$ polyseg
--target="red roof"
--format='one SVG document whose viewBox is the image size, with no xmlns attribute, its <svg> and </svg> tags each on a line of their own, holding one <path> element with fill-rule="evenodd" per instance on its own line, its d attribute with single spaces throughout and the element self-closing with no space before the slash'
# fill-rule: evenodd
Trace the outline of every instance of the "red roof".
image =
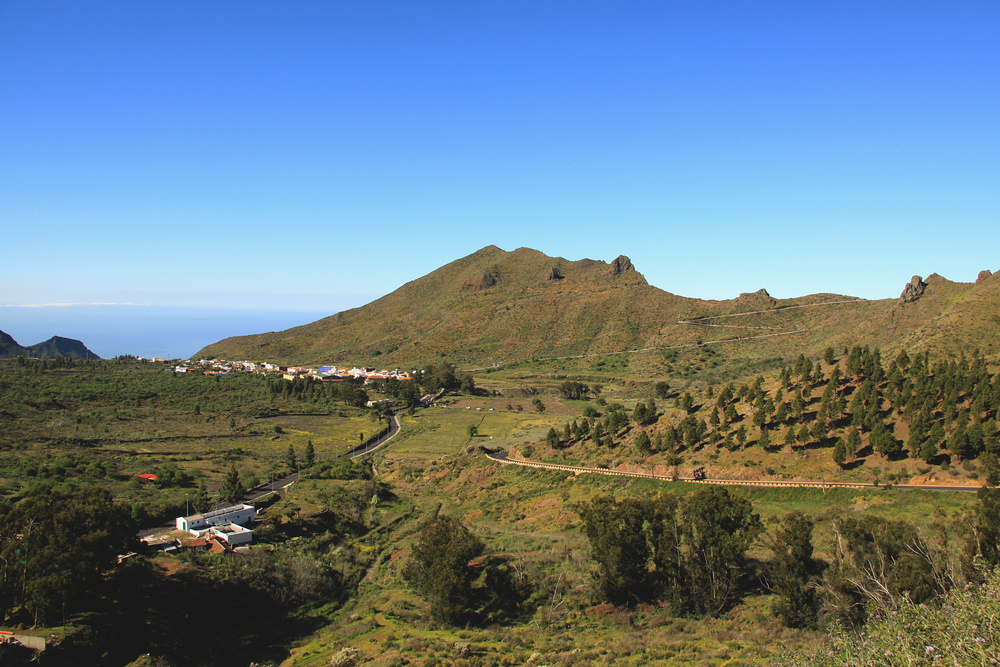
<svg viewBox="0 0 1000 667">
<path fill-rule="evenodd" d="M 158 477 L 154 474 L 148 473 L 142 473 L 137 475 L 138 478 L 150 481 L 156 481 Z"/>
<path fill-rule="evenodd" d="M 230 551 L 229 547 L 220 540 L 214 537 L 210 542 L 209 547 L 210 551 L 214 554 L 220 554 L 225 552 Z"/>
</svg>

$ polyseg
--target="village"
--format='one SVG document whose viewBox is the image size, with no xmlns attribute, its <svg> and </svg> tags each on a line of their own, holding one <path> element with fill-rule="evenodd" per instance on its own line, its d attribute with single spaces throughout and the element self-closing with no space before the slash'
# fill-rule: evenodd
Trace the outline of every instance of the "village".
<svg viewBox="0 0 1000 667">
<path fill-rule="evenodd" d="M 282 366 L 268 362 L 230 361 L 215 359 L 201 359 L 196 362 L 176 363 L 180 360 L 170 360 L 154 357 L 149 361 L 167 364 L 167 370 L 176 373 L 198 373 L 209 376 L 226 376 L 232 373 L 252 373 L 262 375 L 279 376 L 289 381 L 301 377 L 307 377 L 326 382 L 337 382 L 351 378 L 364 380 L 365 384 L 392 379 L 402 381 L 413 379 L 413 373 L 399 370 L 378 370 L 372 367 L 339 367 L 331 365 L 314 368 L 291 366 Z"/>
</svg>

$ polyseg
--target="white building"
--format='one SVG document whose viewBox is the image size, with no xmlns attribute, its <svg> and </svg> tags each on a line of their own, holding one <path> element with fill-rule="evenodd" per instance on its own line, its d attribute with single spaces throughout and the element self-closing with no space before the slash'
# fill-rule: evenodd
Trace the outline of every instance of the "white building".
<svg viewBox="0 0 1000 667">
<path fill-rule="evenodd" d="M 246 544 L 252 542 L 252 531 L 233 523 L 210 527 L 208 531 L 210 535 L 217 537 L 224 541 L 231 547 Z"/>
<path fill-rule="evenodd" d="M 203 514 L 197 514 L 185 517 L 176 517 L 176 529 L 193 533 L 211 526 L 220 526 L 226 524 L 244 525 L 253 521 L 256 517 L 256 508 L 251 505 L 241 504 L 224 508 Z"/>
</svg>

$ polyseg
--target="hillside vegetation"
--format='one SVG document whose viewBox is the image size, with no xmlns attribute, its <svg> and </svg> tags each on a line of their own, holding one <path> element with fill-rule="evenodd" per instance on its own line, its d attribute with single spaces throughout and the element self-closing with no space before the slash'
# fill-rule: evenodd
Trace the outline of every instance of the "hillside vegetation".
<svg viewBox="0 0 1000 667">
<path fill-rule="evenodd" d="M 0 603 L 6 626 L 50 638 L 46 664 L 170 665 L 471 665 L 635 664 L 746 665 L 852 663 L 851 652 L 880 664 L 1000 660 L 997 625 L 976 620 L 994 612 L 1000 531 L 1000 383 L 996 326 L 1000 282 L 988 273 L 975 284 L 956 284 L 936 276 L 910 282 L 901 299 L 870 302 L 829 294 L 775 301 L 763 290 L 718 303 L 687 299 L 650 287 L 625 256 L 611 262 L 567 261 L 522 248 L 511 253 L 490 247 L 436 271 L 373 303 L 293 330 L 225 340 L 202 354 L 306 364 L 329 362 L 423 369 L 408 381 L 326 383 L 246 373 L 212 377 L 139 360 L 5 359 L 0 364 Z M 249 554 L 131 554 L 137 529 L 157 526 L 295 470 L 302 476 L 284 493 L 259 500 L 260 519 Z M 720 487 L 668 480 L 701 467 L 710 478 L 859 480 L 863 489 Z M 550 462 L 663 473 L 659 480 L 547 471 L 493 463 L 483 452 L 497 449 Z M 342 456 L 385 426 L 392 406 L 366 407 L 375 398 L 394 398 L 402 432 L 362 461 Z M 965 486 L 967 492 L 896 489 L 904 481 Z M 444 396 L 425 409 L 416 398 L 441 388 Z"/>
<path fill-rule="evenodd" d="M 383 423 L 378 412 L 359 407 L 380 388 L 242 375 L 215 377 L 174 373 L 159 364 L 120 361 L 12 361 L 0 365 L 4 460 L 0 528 L 4 557 L 19 566 L 2 581 L 6 625 L 59 638 L 46 657 L 48 664 L 174 665 L 474 664 L 773 664 L 788 649 L 808 657 L 834 622 L 865 623 L 865 596 L 880 585 L 890 592 L 874 602 L 886 609 L 981 580 L 975 557 L 998 558 L 988 547 L 1000 524 L 994 493 L 900 492 L 873 486 L 858 490 L 746 489 L 536 471 L 491 463 L 478 447 L 534 447 L 538 456 L 581 454 L 590 444 L 549 442 L 549 432 L 625 413 L 612 447 L 593 445 L 602 456 L 664 456 L 638 450 L 638 434 L 649 431 L 654 448 L 685 418 L 717 407 L 640 376 L 618 362 L 606 364 L 602 383 L 563 379 L 528 368 L 461 379 L 442 364 L 418 376 L 422 391 L 444 383 L 449 391 L 434 408 L 405 410 L 401 434 L 363 463 L 337 457 Z M 814 391 L 798 416 L 818 411 L 835 368 L 843 369 L 831 404 L 863 392 L 890 423 L 909 381 L 913 406 L 955 393 L 954 407 L 985 424 L 995 415 L 993 365 L 978 356 L 951 363 L 916 356 L 883 363 L 875 350 L 860 348 L 834 360 L 804 358 L 783 372 L 757 379 L 713 387 L 731 432 L 754 419 L 752 407 Z M 251 554 L 138 555 L 119 565 L 105 556 L 136 548 L 131 529 L 148 527 L 216 499 L 233 473 L 246 485 L 299 468 L 304 475 L 283 497 L 262 501 Z M 786 465 L 785 475 L 810 474 L 797 446 L 774 451 L 753 445 L 731 453 L 720 441 L 673 452 L 683 457 L 735 454 L 754 460 L 754 470 Z M 884 580 L 858 578 L 873 564 L 870 542 L 896 562 Z M 93 514 L 82 548 L 72 549 L 81 515 Z M 91 577 L 74 579 L 64 573 L 92 560 Z M 883 480 L 896 462 L 871 454 L 871 469 L 884 468 Z M 156 471 L 156 483 L 139 482 L 136 473 Z M 986 480 L 985 443 L 976 471 Z M 21 561 L 28 538 L 35 558 Z M 380 389 L 404 393 L 388 382 Z M 74 558 L 40 557 L 65 552 Z"/>
<path fill-rule="evenodd" d="M 689 392 L 673 392 L 665 381 L 647 386 L 646 397 L 612 403 L 583 383 L 567 379 L 557 386 L 562 395 L 576 395 L 584 413 L 549 430 L 543 443 L 519 443 L 520 453 L 547 461 L 690 476 L 695 467 L 705 468 L 712 478 L 757 480 L 791 478 L 838 481 L 979 484 L 981 460 L 995 461 L 1000 452 L 997 418 L 1000 407 L 1000 379 L 982 356 L 933 363 L 928 352 L 911 358 L 904 350 L 886 364 L 878 349 L 856 347 L 840 358 L 831 348 L 815 363 L 802 356 L 775 375 Z"/>
<path fill-rule="evenodd" d="M 818 355 L 828 346 L 870 345 L 894 352 L 904 346 L 912 352 L 929 350 L 938 355 L 1000 351 L 996 315 L 1000 306 L 1000 277 L 985 272 L 976 284 L 955 283 L 932 274 L 909 299 L 866 301 L 842 295 L 820 294 L 776 301 L 762 289 L 722 302 L 681 297 L 649 285 L 627 258 L 621 256 L 612 263 L 590 260 L 570 261 L 525 248 L 509 252 L 491 246 L 442 267 L 369 304 L 285 331 L 230 338 L 202 349 L 196 356 L 309 364 L 330 363 L 417 367 L 444 356 L 463 367 L 483 368 L 577 356 L 576 367 L 586 369 L 602 355 L 627 353 L 634 366 L 648 373 L 663 373 L 664 354 L 696 345 L 716 345 L 723 367 L 739 360 Z"/>
</svg>

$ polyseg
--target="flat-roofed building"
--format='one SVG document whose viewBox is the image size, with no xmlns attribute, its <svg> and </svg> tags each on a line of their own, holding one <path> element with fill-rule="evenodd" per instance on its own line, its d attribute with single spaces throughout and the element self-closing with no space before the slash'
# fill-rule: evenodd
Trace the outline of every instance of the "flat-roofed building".
<svg viewBox="0 0 1000 667">
<path fill-rule="evenodd" d="M 209 529 L 209 534 L 222 540 L 229 546 L 232 547 L 252 542 L 252 531 L 236 524 L 226 524 L 224 525 L 214 526 Z"/>
<path fill-rule="evenodd" d="M 223 508 L 202 514 L 197 514 L 185 517 L 177 517 L 175 522 L 177 530 L 183 530 L 192 533 L 209 527 L 230 524 L 244 525 L 253 521 L 256 517 L 256 508 L 251 505 L 241 504 Z"/>
</svg>

